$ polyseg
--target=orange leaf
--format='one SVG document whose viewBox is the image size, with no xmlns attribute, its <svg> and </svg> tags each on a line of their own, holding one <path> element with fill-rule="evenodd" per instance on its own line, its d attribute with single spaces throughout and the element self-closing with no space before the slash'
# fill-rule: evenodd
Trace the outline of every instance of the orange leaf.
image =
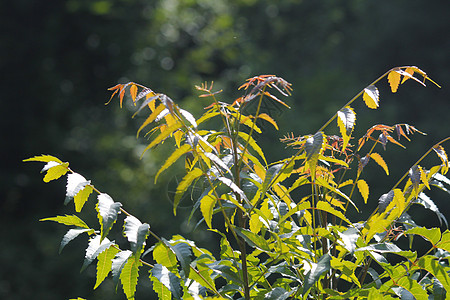
<svg viewBox="0 0 450 300">
<path fill-rule="evenodd" d="M 391 71 L 388 75 L 388 81 L 390 85 L 391 89 L 391 90 L 393 93 L 397 92 L 398 87 L 400 83 L 401 75 L 395 70 L 393 71 Z"/>
<path fill-rule="evenodd" d="M 389 172 L 388 167 L 386 163 L 383 158 L 382 158 L 380 154 L 376 153 L 373 153 L 369 155 L 375 162 L 383 168 L 387 175 L 389 175 Z"/>
<path fill-rule="evenodd" d="M 138 89 L 136 85 L 134 84 L 132 84 L 130 88 L 130 94 L 132 98 L 134 104 L 135 100 L 136 102 L 137 91 Z"/>
</svg>

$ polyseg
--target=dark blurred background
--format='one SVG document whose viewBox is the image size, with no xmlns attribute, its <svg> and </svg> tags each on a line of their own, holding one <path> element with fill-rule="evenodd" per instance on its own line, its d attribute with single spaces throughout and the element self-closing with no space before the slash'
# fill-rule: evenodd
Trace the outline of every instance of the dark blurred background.
<svg viewBox="0 0 450 300">
<path fill-rule="evenodd" d="M 66 299 L 80 297 L 91 299 L 124 299 L 121 287 L 116 294 L 109 278 L 94 292 L 95 265 L 80 274 L 87 237 L 79 237 L 58 255 L 59 242 L 68 228 L 55 223 L 37 221 L 45 217 L 74 213 L 73 204 L 64 207 L 65 180 L 44 184 L 39 171 L 42 166 L 36 163 L 22 163 L 22 159 L 41 154 L 51 154 L 71 163 L 71 167 L 92 181 L 97 188 L 113 197 L 160 235 L 167 238 L 179 233 L 196 240 L 199 245 L 214 248 L 214 236 L 186 225 L 182 217 L 189 213 L 190 202 L 183 203 L 180 217 L 173 217 L 168 196 L 178 175 L 173 169 L 166 173 L 157 184 L 153 183 L 154 176 L 164 157 L 164 146 L 139 158 L 147 140 L 134 137 L 142 119 L 131 119 L 133 109 L 128 103 L 121 111 L 116 100 L 104 107 L 110 95 L 106 89 L 119 82 L 136 81 L 168 95 L 197 116 L 208 103 L 192 86 L 213 80 L 217 89 L 225 89 L 220 100 L 231 102 L 240 95 L 236 88 L 247 78 L 259 74 L 277 74 L 293 84 L 293 96 L 285 101 L 293 107 L 290 111 L 283 109 L 275 113 L 281 130 L 277 132 L 267 127 L 267 136 L 258 138 L 271 161 L 282 157 L 284 146 L 277 140 L 290 131 L 297 135 L 313 133 L 338 109 L 359 91 L 391 67 L 405 65 L 417 65 L 443 86 L 441 90 L 429 83 L 427 89 L 410 80 L 392 95 L 385 80 L 379 84 L 381 107 L 377 111 L 368 110 L 360 100 L 354 104 L 357 115 L 357 137 L 374 124 L 408 123 L 429 134 L 425 136 L 415 135 L 405 150 L 390 144 L 383 154 L 392 174 L 388 177 L 376 166 L 366 174 L 372 192 L 366 210 L 369 214 L 380 195 L 386 192 L 432 144 L 449 135 L 450 29 L 450 2 L 446 0 L 427 1 L 415 0 L 385 1 L 339 0 L 316 1 L 288 0 L 189 0 L 70 0 L 50 1 L 12 0 L 0 10 L 1 137 L 0 232 L 2 239 L 0 250 L 0 299 Z M 439 226 L 433 213 L 417 209 L 417 223 L 429 226 Z M 446 193 L 436 193 L 433 198 L 447 218 L 450 198 Z M 137 299 L 153 297 L 149 281 L 144 279 L 138 287 Z M 95 200 L 92 195 L 85 211 L 94 208 Z M 95 216 L 86 216 L 88 224 L 96 226 Z M 148 277 L 148 271 L 143 268 L 139 277 Z"/>
</svg>

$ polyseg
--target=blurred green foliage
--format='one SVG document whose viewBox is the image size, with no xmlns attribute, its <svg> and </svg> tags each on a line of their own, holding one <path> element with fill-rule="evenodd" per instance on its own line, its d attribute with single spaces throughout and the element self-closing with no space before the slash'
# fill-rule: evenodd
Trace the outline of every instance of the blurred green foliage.
<svg viewBox="0 0 450 300">
<path fill-rule="evenodd" d="M 79 296 L 89 299 L 120 299 L 123 294 L 114 295 L 111 281 L 92 291 L 95 280 L 93 270 L 77 273 L 85 245 L 70 244 L 61 256 L 56 256 L 64 228 L 55 229 L 54 224 L 38 223 L 39 218 L 62 214 L 61 184 L 54 182 L 45 187 L 21 160 L 39 153 L 49 153 L 70 161 L 72 166 L 89 179 L 93 179 L 98 187 L 133 209 L 136 216 L 150 224 L 163 237 L 182 231 L 186 236 L 191 228 L 179 223 L 171 214 L 171 204 L 167 197 L 177 173 L 161 178 L 155 186 L 153 178 L 164 157 L 164 147 L 148 153 L 140 160 L 145 138 L 135 139 L 135 132 L 141 121 L 131 119 L 132 112 L 120 111 L 116 102 L 105 108 L 104 103 L 110 98 L 106 88 L 128 80 L 140 82 L 170 96 L 194 113 L 209 104 L 197 97 L 193 85 L 214 80 L 216 89 L 224 89 L 221 100 L 229 102 L 240 96 L 237 87 L 248 77 L 259 74 L 276 74 L 293 83 L 292 112 L 282 109 L 276 112 L 281 131 L 268 134 L 262 142 L 271 160 L 277 159 L 278 139 L 289 132 L 299 135 L 315 131 L 345 102 L 385 70 L 398 65 L 417 65 L 443 86 L 441 90 L 434 87 L 424 90 L 412 83 L 393 97 L 380 84 L 381 108 L 375 112 L 357 106 L 359 130 L 379 123 L 406 122 L 429 134 L 425 137 L 417 136 L 407 146 L 411 151 L 391 147 L 384 157 L 391 165 L 392 175 L 385 179 L 382 169 L 370 177 L 383 187 L 391 185 L 432 143 L 449 134 L 448 107 L 450 76 L 448 72 L 450 43 L 445 38 L 450 30 L 448 19 L 450 2 L 443 0 L 436 1 L 404 0 L 386 3 L 372 1 L 240 0 L 165 0 L 155 1 L 133 0 L 81 0 L 49 1 L 18 0 L 9 2 L 0 12 L 0 62 L 2 101 L 2 157 L 0 199 L 2 246 L 0 252 L 0 299 L 66 299 Z M 207 244 L 210 235 L 194 231 L 190 236 Z M 138 287 L 138 298 L 149 290 Z M 444 212 L 446 199 L 437 200 Z M 371 191 L 379 196 L 386 191 Z"/>
</svg>

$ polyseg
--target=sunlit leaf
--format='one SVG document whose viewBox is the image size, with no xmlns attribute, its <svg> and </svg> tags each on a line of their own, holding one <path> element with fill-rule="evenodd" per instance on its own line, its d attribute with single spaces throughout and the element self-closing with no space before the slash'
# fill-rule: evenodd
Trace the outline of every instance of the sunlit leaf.
<svg viewBox="0 0 450 300">
<path fill-rule="evenodd" d="M 124 250 L 117 253 L 113 259 L 111 269 L 114 283 L 117 288 L 118 282 L 119 284 L 120 275 L 124 267 L 128 260 L 132 255 L 132 251 L 128 250 Z"/>
<path fill-rule="evenodd" d="M 152 282 L 152 287 L 158 296 L 158 299 L 163 300 L 171 300 L 172 298 L 172 294 L 168 288 L 155 277 L 154 276 L 150 276 L 150 278 Z"/>
<path fill-rule="evenodd" d="M 260 147 L 252 137 L 245 133 L 240 131 L 238 134 L 247 144 L 248 141 L 248 143 L 253 150 L 255 150 L 258 154 L 264 161 L 267 165 L 267 162 L 265 158 L 264 153 Z"/>
<path fill-rule="evenodd" d="M 81 175 L 77 173 L 70 173 L 72 174 L 68 174 L 67 178 L 66 193 L 66 203 L 70 200 L 74 198 L 81 190 L 85 188 L 86 185 L 90 184 L 90 181 L 88 181 Z M 83 203 L 79 203 L 78 206 L 76 204 L 76 212 L 80 212 L 84 202 Z"/>
<path fill-rule="evenodd" d="M 88 225 L 76 215 L 67 215 L 63 216 L 60 216 L 45 218 L 38 220 L 41 221 L 53 221 L 66 225 L 71 225 L 83 228 L 90 229 Z"/>
<path fill-rule="evenodd" d="M 405 234 L 413 234 L 422 236 L 422 237 L 430 242 L 434 246 L 440 241 L 441 237 L 441 232 L 439 228 L 434 228 L 428 229 L 424 227 L 415 227 L 405 231 Z"/>
<path fill-rule="evenodd" d="M 450 278 L 447 272 L 445 267 L 438 261 L 436 257 L 427 255 L 428 256 L 421 257 L 418 262 L 417 265 L 431 274 L 441 283 L 447 292 L 448 293 L 450 293 Z"/>
<path fill-rule="evenodd" d="M 152 148 L 163 141 L 176 131 L 180 129 L 183 125 L 181 122 L 177 122 L 172 125 L 168 127 L 155 138 L 144 150 L 142 154 L 142 155 L 148 150 Z"/>
<path fill-rule="evenodd" d="M 130 93 L 133 103 L 135 103 L 137 94 L 137 90 L 138 90 L 136 85 L 134 84 L 133 83 L 130 87 Z"/>
<path fill-rule="evenodd" d="M 311 287 L 315 284 L 324 273 L 329 271 L 331 268 L 330 260 L 331 262 L 331 257 L 328 253 L 326 254 L 325 254 L 321 257 L 320 258 L 317 263 L 313 263 L 313 265 L 310 271 L 306 274 L 303 286 L 303 295 L 306 295 Z"/>
<path fill-rule="evenodd" d="M 120 202 L 114 202 L 112 198 L 108 195 L 104 193 L 98 194 L 98 202 L 96 206 L 98 213 L 98 217 L 101 227 L 101 239 L 105 238 L 116 221 L 122 205 Z"/>
<path fill-rule="evenodd" d="M 137 132 L 137 136 L 139 136 L 140 131 L 144 128 L 149 124 L 156 120 L 156 119 L 159 115 L 165 108 L 165 106 L 161 104 L 160 105 L 156 107 L 156 108 L 144 122 L 140 127 Z"/>
<path fill-rule="evenodd" d="M 171 269 L 177 266 L 177 262 L 175 253 L 164 243 L 163 242 L 159 242 L 155 247 L 153 251 L 153 257 L 154 259 L 157 263 L 162 265 L 169 269 Z"/>
<path fill-rule="evenodd" d="M 173 209 L 174 215 L 176 215 L 176 209 L 183 195 L 194 180 L 203 175 L 203 171 L 202 170 L 198 168 L 194 168 L 183 177 L 182 181 L 178 184 L 174 200 Z"/>
<path fill-rule="evenodd" d="M 373 85 L 371 85 L 364 89 L 363 99 L 365 103 L 367 106 L 368 107 L 372 109 L 377 109 L 379 105 L 379 92 L 377 88 Z"/>
<path fill-rule="evenodd" d="M 399 85 L 400 83 L 401 76 L 396 70 L 392 70 L 394 71 L 389 72 L 388 77 L 388 81 L 390 85 L 392 93 L 396 93 Z"/>
<path fill-rule="evenodd" d="M 270 123 L 274 126 L 276 130 L 278 130 L 278 126 L 275 120 L 265 113 L 262 113 L 258 115 L 258 118 L 260 118 L 264 120 L 265 120 Z"/>
<path fill-rule="evenodd" d="M 325 211 L 339 218 L 349 224 L 351 224 L 351 222 L 347 219 L 343 213 L 337 210 L 331 206 L 328 202 L 324 201 L 319 201 L 316 206 L 316 209 Z"/>
<path fill-rule="evenodd" d="M 128 260 L 125 265 L 124 265 L 120 275 L 120 280 L 122 284 L 124 292 L 127 297 L 127 299 L 134 299 L 134 294 L 135 294 L 139 273 L 138 274 L 139 268 L 142 264 L 138 259 L 128 259 Z"/>
<path fill-rule="evenodd" d="M 86 248 L 85 258 L 81 271 L 83 271 L 86 267 L 90 265 L 94 259 L 96 259 L 99 254 L 108 248 L 113 245 L 114 242 L 109 241 L 106 237 L 102 241 L 100 236 L 98 235 L 95 236 L 89 240 L 89 244 L 87 250 Z"/>
<path fill-rule="evenodd" d="M 167 158 L 167 159 L 161 168 L 160 168 L 155 176 L 155 184 L 157 180 L 159 175 L 165 170 L 168 168 L 179 159 L 182 155 L 186 153 L 192 149 L 190 145 L 189 144 L 185 144 L 178 148 Z"/>
<path fill-rule="evenodd" d="M 127 238 L 131 245 L 131 249 L 134 254 L 139 255 L 142 251 L 142 249 L 145 245 L 145 241 L 149 233 L 150 226 L 146 223 L 142 224 L 136 217 L 130 215 L 125 218 L 124 225 L 124 234 Z"/>
<path fill-rule="evenodd" d="M 369 194 L 369 187 L 367 183 L 367 182 L 362 179 L 359 179 L 357 183 L 358 189 L 363 198 L 365 203 L 367 204 L 367 202 Z"/>
<path fill-rule="evenodd" d="M 35 156 L 31 158 L 25 159 L 22 161 L 25 162 L 35 161 L 40 162 L 45 162 L 47 163 L 52 161 L 60 164 L 64 163 L 61 160 L 53 156 L 49 155 L 38 155 L 40 156 Z"/>
<path fill-rule="evenodd" d="M 173 245 L 169 242 L 168 242 L 163 239 L 168 247 L 175 253 L 176 257 L 179 262 L 186 277 L 188 277 L 190 272 L 190 264 L 192 260 L 191 256 L 192 256 L 191 246 L 186 243 L 182 242 L 176 243 L 178 244 Z"/>
<path fill-rule="evenodd" d="M 289 298 L 293 291 L 289 292 L 284 289 L 280 287 L 276 287 L 272 289 L 269 292 L 264 295 L 264 300 L 284 300 Z"/>
<path fill-rule="evenodd" d="M 410 179 L 416 196 L 418 195 L 418 191 L 421 179 L 421 172 L 418 166 L 416 165 L 415 165 L 411 167 L 408 173 Z"/>
<path fill-rule="evenodd" d="M 75 211 L 80 212 L 85 203 L 88 199 L 90 194 L 92 193 L 94 188 L 90 185 L 86 185 L 83 189 L 76 194 L 74 198 L 75 207 Z"/>
<path fill-rule="evenodd" d="M 433 149 L 437 154 L 441 160 L 442 162 L 442 173 L 445 175 L 447 172 L 449 168 L 449 163 L 447 155 L 444 149 L 441 145 L 440 145 L 433 147 Z"/>
<path fill-rule="evenodd" d="M 256 234 L 246 229 L 238 227 L 234 227 L 234 228 L 236 232 L 240 236 L 251 246 L 255 248 L 257 248 L 263 251 L 267 252 L 271 251 L 269 245 L 265 239 L 259 235 Z"/>
<path fill-rule="evenodd" d="M 170 272 L 167 268 L 160 264 L 156 264 L 151 271 L 150 276 L 150 280 L 151 278 L 154 282 L 153 278 L 155 278 L 165 286 L 172 294 L 175 298 L 176 299 L 181 299 L 181 290 L 180 279 L 174 274 Z"/>
<path fill-rule="evenodd" d="M 337 114 L 338 116 L 337 120 L 339 129 L 343 139 L 342 151 L 344 151 L 349 141 L 355 125 L 356 119 L 356 115 L 354 111 L 351 107 L 346 107 L 340 110 L 339 110 Z"/>
<path fill-rule="evenodd" d="M 387 165 L 383 158 L 382 158 L 380 154 L 376 153 L 371 153 L 370 156 L 377 164 L 383 168 L 387 175 L 389 175 L 389 170 Z"/>
<path fill-rule="evenodd" d="M 80 228 L 76 228 L 74 229 L 70 229 L 64 236 L 60 244 L 59 253 L 61 253 L 64 247 L 71 241 L 77 237 L 81 234 L 87 232 L 89 233 L 95 231 L 92 229 Z"/>
<path fill-rule="evenodd" d="M 216 198 L 208 194 L 201 198 L 201 200 L 200 209 L 205 220 L 205 221 L 209 228 L 213 228 L 211 223 L 213 210 L 216 202 Z"/>
<path fill-rule="evenodd" d="M 44 176 L 43 181 L 47 183 L 53 180 L 55 180 L 66 174 L 69 170 L 69 163 L 60 163 L 53 161 L 49 161 L 44 167 L 41 172 L 47 171 L 46 175 Z"/>
<path fill-rule="evenodd" d="M 97 256 L 98 261 L 97 264 L 96 282 L 94 288 L 95 289 L 101 284 L 108 275 L 111 270 L 112 266 L 112 260 L 120 250 L 111 245 L 110 247 L 106 249 Z"/>
<path fill-rule="evenodd" d="M 183 109 L 179 109 L 180 112 L 183 117 L 186 118 L 191 125 L 195 128 L 197 128 L 197 123 L 193 115 L 189 112 Z"/>
</svg>

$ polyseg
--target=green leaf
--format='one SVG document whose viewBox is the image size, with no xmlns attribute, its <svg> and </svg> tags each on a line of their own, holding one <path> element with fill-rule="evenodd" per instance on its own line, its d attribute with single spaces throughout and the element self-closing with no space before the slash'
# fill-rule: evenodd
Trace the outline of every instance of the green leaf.
<svg viewBox="0 0 450 300">
<path fill-rule="evenodd" d="M 86 267 L 90 265 L 95 258 L 102 252 L 109 247 L 114 244 L 114 242 L 110 242 L 107 238 L 102 239 L 101 241 L 101 237 L 97 235 L 89 240 L 89 244 L 87 249 L 86 250 L 85 258 L 81 271 L 83 271 Z"/>
<path fill-rule="evenodd" d="M 106 249 L 97 256 L 98 261 L 97 263 L 97 267 L 96 282 L 94 288 L 95 289 L 101 284 L 108 275 L 111 270 L 112 264 L 112 260 L 120 250 L 115 247 L 112 244 L 110 247 Z"/>
<path fill-rule="evenodd" d="M 316 209 L 325 211 L 339 218 L 349 224 L 351 224 L 351 222 L 347 219 L 343 213 L 337 210 L 331 206 L 328 202 L 324 201 L 319 201 L 316 206 Z"/>
<path fill-rule="evenodd" d="M 371 85 L 364 89 L 363 99 L 365 103 L 367 106 L 368 107 L 372 109 L 377 109 L 379 105 L 379 92 L 377 88 L 373 85 Z"/>
<path fill-rule="evenodd" d="M 122 284 L 124 292 L 127 297 L 127 299 L 134 299 L 134 296 L 138 279 L 139 274 L 138 272 L 139 268 L 142 264 L 139 259 L 129 259 L 125 265 L 124 266 L 120 275 L 120 280 Z"/>
<path fill-rule="evenodd" d="M 160 242 L 158 243 L 157 243 L 153 251 L 153 257 L 154 259 L 157 263 L 162 265 L 169 269 L 171 269 L 177 266 L 177 261 L 175 253 L 164 243 Z"/>
<path fill-rule="evenodd" d="M 212 228 L 212 223 L 211 225 L 213 210 L 217 199 L 209 194 L 208 194 L 201 198 L 200 209 L 205 220 L 205 221 L 209 228 Z"/>
<path fill-rule="evenodd" d="M 128 250 L 124 250 L 117 253 L 113 259 L 111 269 L 114 283 L 116 288 L 119 282 L 121 272 L 128 260 L 133 254 L 132 251 Z"/>
<path fill-rule="evenodd" d="M 346 147 L 349 141 L 355 125 L 356 119 L 356 115 L 354 111 L 351 107 L 348 106 L 336 112 L 338 117 L 337 120 L 339 129 L 343 139 L 342 152 Z"/>
<path fill-rule="evenodd" d="M 64 215 L 66 216 L 61 216 L 51 217 L 38 220 L 41 221 L 52 221 L 60 223 L 66 225 L 71 225 L 83 228 L 90 229 L 88 225 L 76 215 Z"/>
<path fill-rule="evenodd" d="M 158 297 L 158 299 L 163 300 L 171 300 L 172 298 L 172 294 L 168 288 L 163 284 L 155 277 L 154 276 L 150 276 L 152 283 L 153 290 L 157 293 Z"/>
<path fill-rule="evenodd" d="M 419 267 L 425 270 L 434 276 L 442 284 L 446 291 L 450 293 L 450 278 L 448 274 L 443 265 L 442 266 L 436 257 L 431 256 L 427 255 L 429 256 L 424 256 L 420 258 L 417 264 Z"/>
<path fill-rule="evenodd" d="M 265 175 L 263 184 L 261 190 L 262 188 L 263 193 L 268 190 L 270 186 L 272 181 L 277 175 L 280 171 L 284 164 L 276 164 L 271 166 L 270 166 Z"/>
<path fill-rule="evenodd" d="M 262 237 L 246 229 L 238 227 L 234 227 L 234 229 L 238 235 L 242 237 L 250 246 L 261 250 L 265 252 L 270 252 L 270 248 L 269 245 L 266 240 Z"/>
<path fill-rule="evenodd" d="M 329 183 L 326 179 L 321 177 L 317 177 L 315 183 L 316 181 L 316 184 L 320 185 L 335 193 L 343 198 L 349 202 L 356 210 L 356 211 L 360 211 L 359 210 L 358 208 L 350 198 L 338 189 L 331 185 Z"/>
<path fill-rule="evenodd" d="M 373 251 L 379 253 L 394 253 L 403 251 L 400 248 L 394 244 L 386 242 L 384 243 L 380 243 L 367 246 L 356 249 L 356 251 Z"/>
<path fill-rule="evenodd" d="M 197 269 L 194 269 L 190 271 L 189 275 L 189 279 L 191 279 L 197 282 L 201 285 L 209 289 L 214 290 L 215 290 L 215 287 L 213 279 L 211 276 L 213 272 L 213 271 L 206 266 L 202 264 L 197 264 Z"/>
<path fill-rule="evenodd" d="M 306 274 L 303 286 L 303 295 L 306 295 L 311 287 L 318 281 L 322 274 L 330 270 L 331 266 L 330 261 L 331 261 L 331 257 L 329 254 L 325 254 L 319 259 L 317 263 L 311 263 L 313 264 L 310 271 Z"/>
<path fill-rule="evenodd" d="M 203 171 L 202 170 L 198 168 L 194 168 L 184 176 L 182 180 L 178 185 L 176 191 L 173 207 L 173 211 L 175 216 L 176 214 L 176 209 L 181 199 L 181 198 L 187 189 L 195 179 L 203 175 Z"/>
<path fill-rule="evenodd" d="M 167 158 L 167 159 L 161 168 L 160 168 L 155 176 L 155 178 L 154 182 L 156 183 L 157 180 L 159 176 L 162 172 L 168 168 L 174 163 L 184 154 L 188 152 L 192 149 L 190 145 L 189 144 L 185 144 L 178 148 Z"/>
<path fill-rule="evenodd" d="M 175 254 L 183 270 L 186 277 L 190 276 L 189 275 L 190 269 L 190 264 L 192 260 L 191 255 L 192 255 L 191 246 L 186 243 L 182 242 L 176 243 L 178 244 L 173 245 L 169 242 L 163 239 L 163 240 L 166 244 Z"/>
<path fill-rule="evenodd" d="M 264 300 L 284 300 L 290 297 L 290 296 L 292 292 L 289 292 L 284 289 L 280 287 L 276 287 L 272 289 L 269 292 L 264 295 Z"/>
<path fill-rule="evenodd" d="M 47 162 L 47 163 L 52 161 L 60 164 L 64 163 L 61 160 L 53 156 L 49 155 L 42 155 L 38 156 L 35 156 L 31 158 L 25 159 L 22 161 L 25 162 L 35 161 L 40 162 Z"/>
<path fill-rule="evenodd" d="M 181 299 L 181 290 L 180 280 L 176 275 L 172 273 L 164 266 L 160 264 L 156 264 L 151 271 L 150 277 L 153 281 L 152 277 L 156 278 L 159 282 L 160 282 L 171 292 L 175 299 Z"/>
<path fill-rule="evenodd" d="M 116 221 L 117 217 L 120 212 L 121 204 L 120 202 L 114 202 L 112 198 L 108 195 L 104 193 L 98 194 L 98 202 L 96 206 L 98 213 L 98 217 L 101 227 L 101 239 L 105 238 Z"/>
<path fill-rule="evenodd" d="M 131 249 L 133 253 L 137 255 L 138 258 L 141 253 L 145 245 L 145 241 L 149 233 L 149 229 L 150 227 L 147 223 L 143 224 L 135 217 L 130 215 L 125 218 L 124 225 L 124 234 L 127 238 L 131 245 Z"/>
<path fill-rule="evenodd" d="M 59 250 L 59 253 L 61 253 L 64 247 L 71 241 L 81 234 L 85 232 L 92 232 L 95 230 L 91 229 L 81 228 L 77 228 L 75 229 L 70 229 L 64 236 L 61 242 Z"/>
<path fill-rule="evenodd" d="M 436 245 L 436 247 L 444 250 L 448 252 L 450 252 L 450 231 L 447 229 L 442 235 L 441 240 Z"/>
<path fill-rule="evenodd" d="M 429 229 L 422 227 L 416 227 L 405 231 L 405 234 L 414 234 L 422 236 L 425 239 L 432 243 L 433 247 L 434 246 L 441 240 L 441 232 L 439 228 L 433 228 Z"/>
<path fill-rule="evenodd" d="M 407 276 L 404 276 L 396 280 L 396 285 L 402 287 L 408 291 L 413 295 L 416 300 L 428 300 L 428 295 L 427 293 L 421 285 L 416 281 Z"/>
</svg>

